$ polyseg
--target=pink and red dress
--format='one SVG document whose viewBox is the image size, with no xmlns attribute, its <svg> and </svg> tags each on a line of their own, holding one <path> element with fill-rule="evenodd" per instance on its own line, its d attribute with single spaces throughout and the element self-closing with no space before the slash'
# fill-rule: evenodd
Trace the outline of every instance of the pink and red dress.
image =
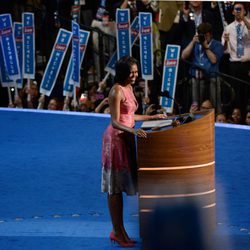
<svg viewBox="0 0 250 250">
<path fill-rule="evenodd" d="M 124 192 L 130 195 L 134 195 L 137 191 L 137 172 L 136 157 L 135 138 L 133 134 L 126 132 L 120 130 L 115 128 L 110 124 L 105 131 L 103 136 L 102 153 L 102 192 L 106 192 L 110 194 L 114 194 Z M 124 125 L 132 128 L 135 124 L 134 118 L 134 114 L 138 106 L 137 102 L 133 93 L 132 88 L 128 88 L 118 85 L 121 89 L 125 98 L 121 103 L 120 108 L 120 123 Z"/>
</svg>

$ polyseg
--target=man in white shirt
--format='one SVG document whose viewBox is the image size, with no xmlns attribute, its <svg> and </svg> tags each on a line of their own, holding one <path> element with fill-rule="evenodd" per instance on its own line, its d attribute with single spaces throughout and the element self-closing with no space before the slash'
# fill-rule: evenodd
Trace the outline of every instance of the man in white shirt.
<svg viewBox="0 0 250 250">
<path fill-rule="evenodd" d="M 224 52 L 229 54 L 229 69 L 228 73 L 232 76 L 241 80 L 245 81 L 249 83 L 250 81 L 250 74 L 249 76 L 250 68 L 250 20 L 246 18 L 246 12 L 245 8 L 244 3 L 239 2 L 235 2 L 233 6 L 233 13 L 235 20 L 226 27 L 223 33 L 222 38 L 222 43 L 224 46 Z M 243 109 L 247 101 L 250 97 L 250 88 L 249 84 L 245 84 L 241 82 L 232 79 L 231 83 L 235 91 L 236 97 L 236 101 L 232 104 L 239 107 Z"/>
</svg>

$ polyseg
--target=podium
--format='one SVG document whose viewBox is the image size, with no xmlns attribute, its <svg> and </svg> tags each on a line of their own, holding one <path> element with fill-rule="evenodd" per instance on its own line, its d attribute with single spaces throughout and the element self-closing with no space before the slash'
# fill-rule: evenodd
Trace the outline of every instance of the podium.
<svg viewBox="0 0 250 250">
<path fill-rule="evenodd" d="M 215 182 L 215 165 L 214 142 L 214 111 L 211 110 L 195 115 L 195 119 L 188 123 L 175 127 L 169 126 L 158 131 L 149 131 L 147 138 L 138 138 L 137 144 L 138 164 L 138 182 L 139 204 L 140 234 L 142 240 L 146 235 L 146 230 L 150 225 L 150 215 L 154 212 L 157 207 L 167 207 L 173 204 L 179 204 L 192 203 L 199 208 L 201 212 L 202 224 L 208 230 L 215 228 L 216 223 Z"/>
</svg>

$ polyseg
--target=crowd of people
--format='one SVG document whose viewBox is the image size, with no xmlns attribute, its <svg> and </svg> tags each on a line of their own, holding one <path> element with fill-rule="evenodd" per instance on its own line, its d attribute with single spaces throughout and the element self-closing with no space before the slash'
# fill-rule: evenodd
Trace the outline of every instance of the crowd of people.
<svg viewBox="0 0 250 250">
<path fill-rule="evenodd" d="M 37 67 L 36 79 L 29 84 L 24 81 L 24 87 L 16 93 L 13 87 L 11 94 L 13 101 L 6 103 L 7 90 L 1 87 L 0 91 L 1 101 L 1 106 L 55 110 L 68 110 L 86 112 L 109 113 L 108 94 L 114 82 L 113 76 L 104 81 L 101 74 L 98 41 L 99 37 L 96 29 L 115 38 L 115 13 L 117 8 L 130 8 L 131 23 L 139 12 L 151 12 L 153 17 L 154 64 L 155 72 L 153 81 L 149 81 L 147 89 L 148 96 L 145 98 L 145 81 L 139 76 L 134 87 L 134 91 L 138 104 L 137 114 L 151 114 L 164 113 L 164 109 L 159 104 L 159 93 L 161 89 L 163 55 L 167 44 L 177 44 L 181 46 L 181 55 L 178 79 L 187 79 L 188 89 L 176 89 L 176 98 L 181 105 L 175 105 L 173 113 L 190 112 L 179 108 L 185 106 L 201 109 L 204 101 L 209 100 L 216 113 L 216 121 L 243 124 L 249 124 L 250 100 L 250 30 L 249 5 L 243 2 L 189 1 L 157 1 L 151 0 L 131 1 L 123 0 L 117 1 L 107 0 L 105 1 L 80 1 L 79 23 L 91 31 L 91 41 L 86 54 L 87 65 L 82 66 L 87 68 L 88 72 L 94 72 L 96 81 L 90 82 L 87 78 L 82 76 L 81 87 L 77 89 L 77 101 L 62 95 L 62 85 L 64 74 L 61 69 L 55 88 L 50 97 L 39 95 L 39 87 L 44 71 L 44 67 Z M 22 11 L 35 11 L 36 23 L 36 52 L 48 61 L 51 49 L 54 42 L 56 33 L 60 27 L 70 29 L 70 21 L 72 17 L 72 7 L 75 1 L 47 1 L 43 0 L 29 1 L 19 0 L 1 6 L 0 13 L 11 13 L 14 21 L 20 21 Z M 227 81 L 233 93 L 229 108 L 223 105 L 223 101 L 227 97 L 222 85 L 222 74 L 228 75 Z M 104 45 L 104 49 L 110 50 L 109 55 L 115 50 L 115 39 L 108 39 Z M 134 57 L 139 59 L 138 50 L 133 48 Z M 92 59 L 88 50 L 96 51 Z M 241 114 L 234 119 L 236 110 Z M 182 95 L 190 96 L 190 98 L 181 99 Z"/>
<path fill-rule="evenodd" d="M 23 89 L 9 89 L 8 107 L 87 112 L 109 113 L 111 120 L 103 135 L 102 148 L 102 160 L 101 191 L 107 193 L 108 206 L 112 224 L 112 228 L 109 238 L 121 247 L 133 247 L 138 243 L 130 237 L 123 223 L 123 194 L 132 195 L 137 194 L 137 169 L 135 136 L 145 139 L 149 135 L 145 130 L 135 127 L 135 122 L 167 118 L 166 110 L 159 103 L 161 85 L 159 84 L 162 73 L 162 56 L 167 44 L 179 44 L 181 48 L 181 69 L 178 77 L 187 77 L 191 86 L 191 93 L 189 115 L 200 111 L 215 109 L 216 122 L 250 125 L 250 105 L 246 106 L 250 95 L 249 87 L 250 73 L 250 21 L 248 17 L 248 9 L 244 3 L 235 2 L 228 7 L 214 1 L 209 2 L 195 1 L 175 2 L 147 0 L 136 1 L 120 0 L 101 0 L 98 6 L 90 5 L 97 1 L 81 1 L 82 6 L 80 22 L 93 28 L 115 37 L 115 12 L 117 8 L 130 8 L 131 21 L 141 12 L 151 12 L 153 19 L 153 35 L 155 76 L 153 81 L 147 83 L 140 77 L 139 62 L 136 58 L 137 52 L 134 57 L 126 56 L 119 59 L 115 66 L 115 77 L 109 81 L 101 79 L 100 56 L 99 52 L 113 51 L 115 47 L 111 40 L 107 40 L 103 47 L 106 51 L 100 51 L 97 31 L 92 31 L 92 46 L 97 52 L 90 64 L 99 81 L 89 84 L 83 76 L 81 80 L 81 84 L 75 96 L 63 96 L 62 86 L 63 76 L 58 78 L 60 95 L 56 96 L 56 90 L 48 97 L 39 93 L 39 75 L 42 79 L 43 70 L 38 71 L 36 80 L 29 81 L 25 84 Z M 20 7 L 26 2 L 35 3 L 41 8 L 54 11 L 53 19 L 40 17 L 43 24 L 49 24 L 44 30 L 40 30 L 40 35 L 54 31 L 61 27 L 67 28 L 70 18 L 73 1 L 40 1 L 12 1 Z M 232 108 L 228 114 L 224 112 L 221 99 L 222 95 L 220 81 L 220 74 L 221 66 L 226 64 L 233 78 L 229 79 L 236 95 L 232 102 Z M 50 36 L 47 42 L 38 44 L 37 50 L 42 51 L 42 55 L 48 60 L 49 56 L 48 50 L 43 51 L 45 44 L 51 47 L 54 37 Z M 182 102 L 175 97 L 175 104 L 172 115 L 182 113 Z M 228 53 L 227 62 L 223 57 Z M 164 11 L 161 16 L 161 8 Z"/>
</svg>

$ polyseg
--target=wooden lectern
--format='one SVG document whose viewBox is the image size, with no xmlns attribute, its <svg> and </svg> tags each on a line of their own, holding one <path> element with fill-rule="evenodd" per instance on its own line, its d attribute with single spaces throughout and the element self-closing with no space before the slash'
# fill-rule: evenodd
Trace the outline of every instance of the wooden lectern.
<svg viewBox="0 0 250 250">
<path fill-rule="evenodd" d="M 208 229 L 214 229 L 216 224 L 215 213 L 216 204 L 215 201 L 215 166 L 214 143 L 214 111 L 210 110 L 196 115 L 194 120 L 186 124 L 183 124 L 177 127 L 170 127 L 157 131 L 150 131 L 147 138 L 138 138 L 137 146 L 138 154 L 138 181 L 139 203 L 140 225 L 140 237 L 145 238 L 145 230 L 148 226 L 150 214 L 159 206 L 167 206 L 171 204 L 186 202 L 192 202 L 198 206 L 202 214 L 203 224 Z"/>
</svg>

